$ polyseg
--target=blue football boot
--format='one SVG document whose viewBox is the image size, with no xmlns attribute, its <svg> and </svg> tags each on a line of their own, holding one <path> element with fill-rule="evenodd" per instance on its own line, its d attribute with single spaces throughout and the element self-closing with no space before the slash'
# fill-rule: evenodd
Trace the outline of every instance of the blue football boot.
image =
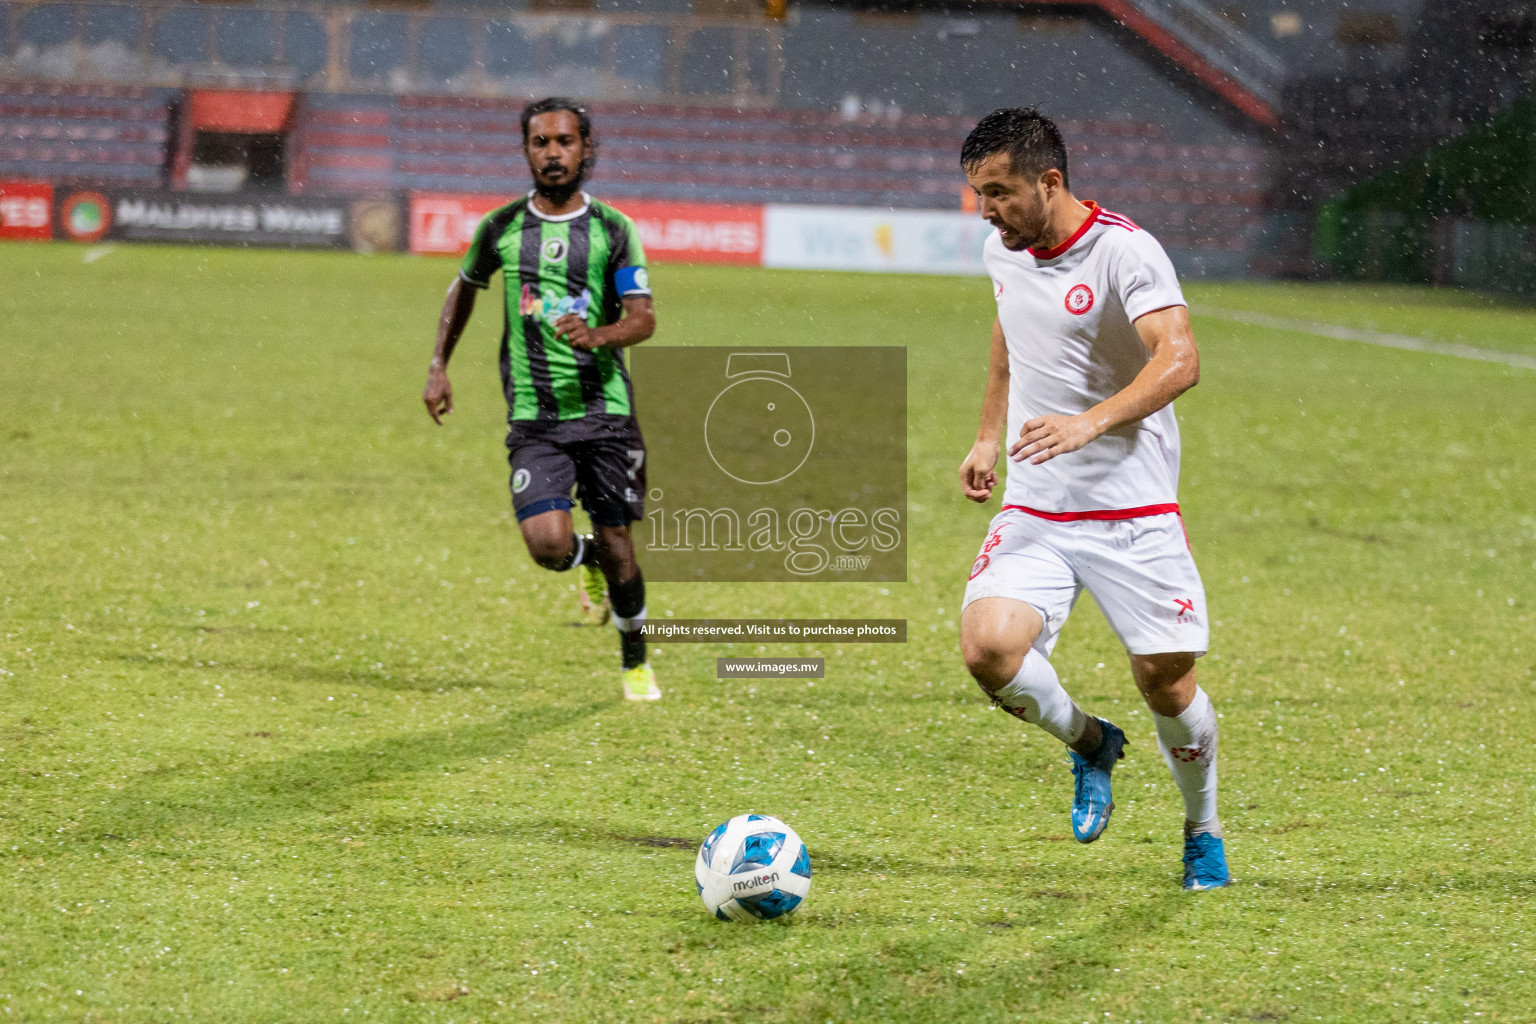
<svg viewBox="0 0 1536 1024">
<path fill-rule="evenodd" d="M 1103 736 L 1101 745 L 1091 758 L 1086 758 L 1073 751 L 1068 751 L 1075 780 L 1074 799 L 1071 817 L 1074 836 L 1080 843 L 1090 843 L 1097 839 L 1108 825 L 1114 806 L 1111 791 L 1110 775 L 1117 761 L 1124 756 L 1123 749 L 1126 743 L 1125 733 L 1112 723 L 1099 718 Z"/>
<path fill-rule="evenodd" d="M 1184 872 L 1183 889 L 1197 891 L 1228 886 L 1231 882 L 1224 852 L 1223 838 L 1207 833 L 1186 836 L 1183 857 Z"/>
</svg>

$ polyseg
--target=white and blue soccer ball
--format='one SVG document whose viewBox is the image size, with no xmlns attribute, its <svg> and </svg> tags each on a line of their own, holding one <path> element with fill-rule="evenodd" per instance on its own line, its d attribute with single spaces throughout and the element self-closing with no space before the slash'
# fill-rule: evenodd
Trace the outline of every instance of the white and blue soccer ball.
<svg viewBox="0 0 1536 1024">
<path fill-rule="evenodd" d="M 744 813 L 717 827 L 704 841 L 696 857 L 695 874 L 699 893 L 707 909 L 721 920 L 749 921 L 778 918 L 794 911 L 808 893 L 811 882 L 810 857 L 797 833 L 777 817 Z"/>
</svg>

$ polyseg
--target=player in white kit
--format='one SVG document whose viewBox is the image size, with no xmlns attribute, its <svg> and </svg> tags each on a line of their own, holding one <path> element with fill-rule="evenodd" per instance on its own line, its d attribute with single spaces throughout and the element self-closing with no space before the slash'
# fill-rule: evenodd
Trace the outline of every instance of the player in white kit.
<svg viewBox="0 0 1536 1024">
<path fill-rule="evenodd" d="M 998 229 L 985 243 L 984 258 L 998 304 L 978 439 L 959 470 L 965 496 L 982 503 L 992 495 L 1005 426 L 1009 457 L 1003 503 L 971 568 L 961 620 L 961 644 L 968 669 L 993 700 L 1022 720 L 1038 725 L 1067 744 L 1076 780 L 1071 823 L 1077 840 L 1091 843 L 1105 830 L 1112 810 L 1111 772 L 1123 753 L 1125 733 L 1111 722 L 1085 714 L 1063 689 L 1048 658 L 1075 601 L 1086 587 L 1129 653 L 1133 677 L 1153 715 L 1158 744 L 1185 799 L 1184 888 L 1205 889 L 1229 884 L 1216 800 L 1217 719 L 1209 699 L 1196 682 L 1195 662 L 1208 648 L 1207 604 L 1176 502 L 1180 444 L 1172 400 L 1199 381 L 1198 353 L 1176 273 L 1159 243 L 1131 221 L 1071 195 L 1065 146 L 1056 125 L 1033 109 L 1004 109 L 984 117 L 964 142 L 961 161 L 983 217 Z"/>
</svg>

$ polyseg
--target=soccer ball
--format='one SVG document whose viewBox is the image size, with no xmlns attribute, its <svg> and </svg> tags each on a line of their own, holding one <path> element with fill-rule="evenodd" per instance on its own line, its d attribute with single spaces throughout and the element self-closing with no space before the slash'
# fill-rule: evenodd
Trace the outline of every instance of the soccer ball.
<svg viewBox="0 0 1536 1024">
<path fill-rule="evenodd" d="M 793 911 L 808 893 L 811 882 L 811 863 L 804 845 L 794 830 L 776 817 L 754 814 L 738 815 L 717 827 L 704 841 L 696 857 L 695 874 L 698 891 L 707 909 L 721 920 L 746 921 L 777 918 Z"/>
</svg>

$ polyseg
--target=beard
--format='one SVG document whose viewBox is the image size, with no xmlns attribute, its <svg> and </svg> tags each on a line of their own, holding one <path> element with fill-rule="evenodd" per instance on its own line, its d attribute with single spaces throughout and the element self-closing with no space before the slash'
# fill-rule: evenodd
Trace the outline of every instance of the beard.
<svg viewBox="0 0 1536 1024">
<path fill-rule="evenodd" d="M 579 192 L 586 180 L 588 168 L 587 162 L 583 161 L 572 178 L 556 183 L 546 183 L 536 171 L 534 175 L 534 192 L 553 206 L 561 206 L 568 202 Z"/>
<path fill-rule="evenodd" d="M 1011 238 L 1011 242 L 1005 236 L 1004 245 L 1011 251 L 1024 251 L 1038 245 L 1048 226 L 1044 202 L 1038 202 L 1023 213 L 1017 226 L 1005 222 L 998 227 L 1006 229 Z"/>
</svg>

